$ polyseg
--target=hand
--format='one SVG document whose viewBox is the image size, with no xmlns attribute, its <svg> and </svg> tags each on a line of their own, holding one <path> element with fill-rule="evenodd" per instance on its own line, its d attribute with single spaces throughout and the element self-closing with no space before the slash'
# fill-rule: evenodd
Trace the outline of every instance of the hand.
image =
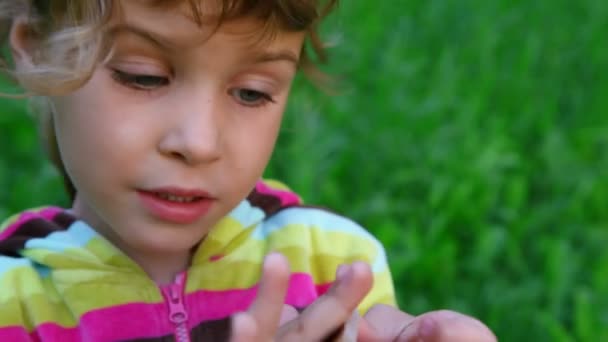
<svg viewBox="0 0 608 342">
<path fill-rule="evenodd" d="M 233 316 L 231 338 L 232 342 L 257 341 L 261 342 L 276 341 L 316 341 L 333 340 L 329 337 L 341 329 L 351 318 L 357 307 L 371 288 L 373 279 L 369 266 L 363 263 L 355 263 L 347 267 L 340 267 L 337 273 L 337 280 L 332 286 L 327 293 L 320 297 L 300 314 L 293 308 L 283 304 L 287 290 L 289 277 L 289 269 L 286 259 L 278 254 L 271 254 L 266 257 L 263 267 L 262 277 L 257 297 L 248 311 Z"/>
<path fill-rule="evenodd" d="M 386 305 L 376 305 L 370 309 L 361 321 L 359 328 L 359 342 L 395 341 L 400 342 L 497 342 L 496 336 L 483 323 L 471 317 L 453 311 L 443 310 L 430 312 L 417 316 L 412 316 L 397 309 Z"/>
<path fill-rule="evenodd" d="M 257 341 L 261 342 L 276 341 L 336 341 L 328 337 L 341 329 L 347 323 L 347 329 L 354 321 L 359 323 L 356 333 L 346 331 L 342 340 L 350 342 L 355 340 L 351 336 L 357 336 L 356 342 L 369 342 L 394 341 L 401 342 L 496 342 L 496 337 L 483 323 L 471 317 L 455 312 L 445 310 L 430 312 L 417 316 L 413 316 L 387 305 L 375 305 L 362 319 L 357 319 L 356 308 L 371 288 L 373 278 L 368 264 L 359 262 L 339 268 L 336 282 L 327 293 L 319 298 L 300 315 L 294 308 L 283 304 L 288 285 L 289 275 L 289 268 L 284 257 L 278 254 L 271 254 L 266 258 L 263 268 L 263 273 L 258 295 L 250 309 L 246 312 L 237 314 L 233 320 L 231 342 Z"/>
</svg>

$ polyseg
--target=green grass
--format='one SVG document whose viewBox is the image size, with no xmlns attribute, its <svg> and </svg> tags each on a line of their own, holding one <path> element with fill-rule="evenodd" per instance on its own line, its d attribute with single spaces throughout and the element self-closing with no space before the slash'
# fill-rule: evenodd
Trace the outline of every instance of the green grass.
<svg viewBox="0 0 608 342">
<path fill-rule="evenodd" d="M 524 0 L 414 0 L 410 1 L 345 1 L 325 28 L 326 34 L 338 42 L 327 70 L 343 79 L 338 96 L 323 95 L 301 79 L 297 82 L 274 159 L 267 174 L 284 180 L 312 203 L 328 206 L 358 220 L 386 244 L 402 308 L 415 313 L 440 308 L 456 309 L 477 316 L 492 327 L 501 341 L 608 341 L 608 113 L 608 2 L 600 0 Z M 21 112 L 22 104 L 5 100 L 1 101 L 0 128 L 0 214 L 4 216 L 24 208 L 49 203 L 67 203 L 54 171 L 43 161 L 30 119 Z"/>
</svg>

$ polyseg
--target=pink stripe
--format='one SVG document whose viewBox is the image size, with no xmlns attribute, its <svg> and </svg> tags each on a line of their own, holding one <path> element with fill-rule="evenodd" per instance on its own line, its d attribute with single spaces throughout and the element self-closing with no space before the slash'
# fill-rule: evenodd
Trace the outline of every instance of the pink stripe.
<svg viewBox="0 0 608 342">
<path fill-rule="evenodd" d="M 58 325 L 54 323 L 45 323 L 40 326 L 33 332 L 29 336 L 31 341 L 60 341 L 71 342 L 84 341 L 84 339 L 79 338 L 79 330 L 74 328 L 75 329 L 67 329 Z M 23 341 L 21 340 L 15 340 L 18 341 Z"/>
<path fill-rule="evenodd" d="M 45 323 L 38 326 L 29 336 L 32 341 L 60 341 L 64 342 L 99 341 L 113 341 L 144 338 L 162 337 L 173 333 L 173 328 L 169 322 L 165 303 L 149 304 L 138 303 L 124 305 L 92 311 L 82 316 L 79 326 L 67 328 L 54 323 Z M 0 341 L 24 341 L 25 330 L 21 328 L 0 328 Z M 163 319 L 166 315 L 168 319 Z"/>
<path fill-rule="evenodd" d="M 0 341 L 17 341 L 21 342 L 26 341 L 41 341 L 37 337 L 28 334 L 28 332 L 22 327 L 16 327 L 13 326 L 9 327 L 0 327 Z"/>
<path fill-rule="evenodd" d="M 79 327 L 68 328 L 62 327 L 55 323 L 49 323 L 41 324 L 29 337 L 34 341 L 99 341 L 162 337 L 173 333 L 174 328 L 168 319 L 167 307 L 165 303 L 148 304 L 140 303 L 134 303 L 91 311 L 82 316 Z M 189 315 L 189 328 L 192 329 L 203 321 L 221 319 L 248 308 L 255 297 L 257 290 L 257 285 L 251 288 L 236 290 L 214 291 L 200 290 L 186 295 L 185 300 Z M 285 302 L 290 305 L 300 308 L 310 305 L 314 300 L 327 291 L 331 284 L 314 285 L 311 275 L 300 273 L 291 275 L 288 293 Z M 0 328 L 0 341 L 22 341 L 27 334 L 23 328 L 17 327 Z"/>
<path fill-rule="evenodd" d="M 277 197 L 280 199 L 282 206 L 295 205 L 301 204 L 301 200 L 295 193 L 288 191 L 274 189 L 270 187 L 264 182 L 261 181 L 256 184 L 256 190 L 260 193 Z"/>
<path fill-rule="evenodd" d="M 0 241 L 5 240 L 17 231 L 21 225 L 30 220 L 35 219 L 39 219 L 52 220 L 56 215 L 62 211 L 62 209 L 54 207 L 48 207 L 50 208 L 45 208 L 37 212 L 28 211 L 24 212 L 18 216 L 15 222 L 10 224 L 7 228 L 0 233 Z"/>
</svg>

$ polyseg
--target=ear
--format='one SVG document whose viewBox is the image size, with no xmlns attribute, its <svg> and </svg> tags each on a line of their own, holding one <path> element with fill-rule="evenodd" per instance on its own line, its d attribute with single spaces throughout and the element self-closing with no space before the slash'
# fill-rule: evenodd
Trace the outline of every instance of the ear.
<svg viewBox="0 0 608 342">
<path fill-rule="evenodd" d="M 14 19 L 9 35 L 9 42 L 11 49 L 12 55 L 15 65 L 18 70 L 24 68 L 33 66 L 33 61 L 31 52 L 31 48 L 33 45 L 33 38 L 27 19 L 24 17 L 19 17 Z"/>
</svg>

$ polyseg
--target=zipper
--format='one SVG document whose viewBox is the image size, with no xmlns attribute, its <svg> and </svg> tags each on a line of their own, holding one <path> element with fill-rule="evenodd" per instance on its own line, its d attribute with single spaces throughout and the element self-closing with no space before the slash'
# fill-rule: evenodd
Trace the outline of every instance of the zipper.
<svg viewBox="0 0 608 342">
<path fill-rule="evenodd" d="M 175 282 L 169 286 L 162 289 L 163 293 L 164 293 L 168 303 L 169 313 L 169 321 L 173 324 L 174 328 L 175 342 L 190 342 L 190 336 L 187 324 L 188 318 L 188 314 L 184 304 L 184 296 L 185 274 L 179 274 L 177 277 Z"/>
</svg>

